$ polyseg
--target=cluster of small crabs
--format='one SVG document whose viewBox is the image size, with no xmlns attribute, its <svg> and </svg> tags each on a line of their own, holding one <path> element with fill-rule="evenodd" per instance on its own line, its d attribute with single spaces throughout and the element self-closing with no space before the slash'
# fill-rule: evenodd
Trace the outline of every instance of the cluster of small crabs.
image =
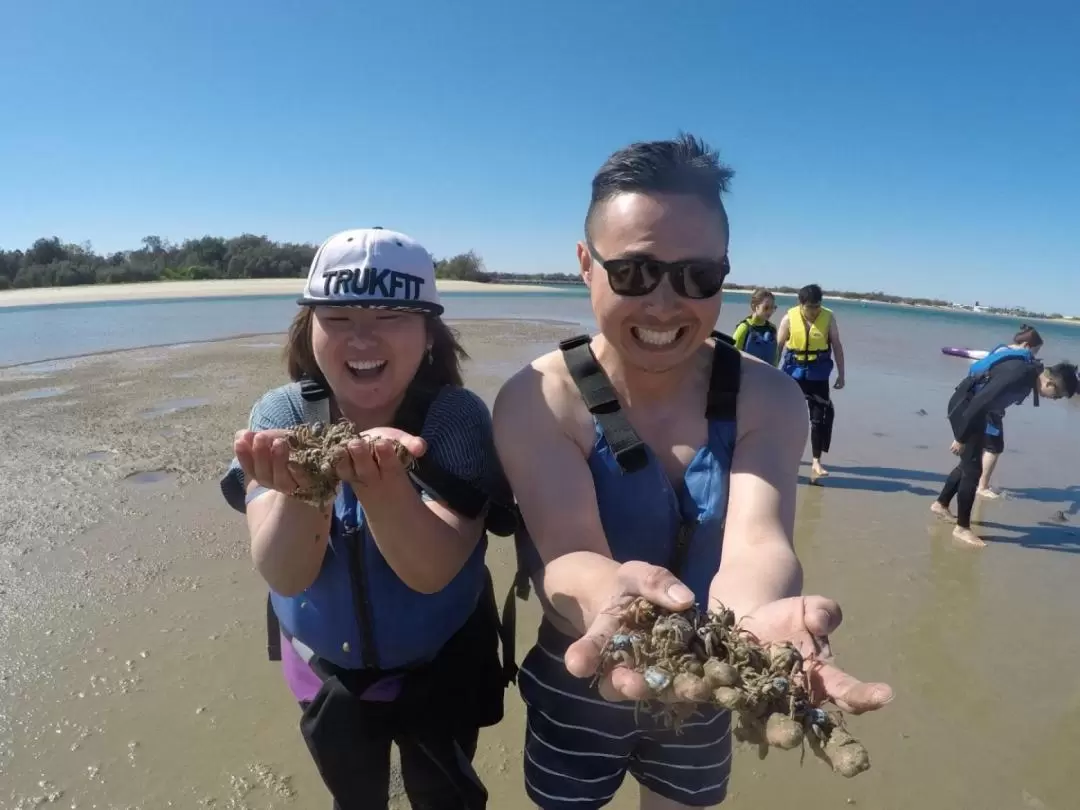
<svg viewBox="0 0 1080 810">
<path fill-rule="evenodd" d="M 806 743 L 838 773 L 850 778 L 870 768 L 868 750 L 844 729 L 842 714 L 817 707 L 810 693 L 801 652 L 789 642 L 761 645 L 750 632 L 737 628 L 733 612 L 723 607 L 706 613 L 695 608 L 680 612 L 667 611 L 640 597 L 623 612 L 620 629 L 610 638 L 602 654 L 601 672 L 605 672 L 622 665 L 642 674 L 654 699 L 662 705 L 659 715 L 677 729 L 702 703 L 731 711 L 738 719 L 734 731 L 738 740 L 758 746 L 759 755 L 764 757 L 770 747 L 793 749 Z"/>
<path fill-rule="evenodd" d="M 309 486 L 297 488 L 291 495 L 296 498 L 310 504 L 321 507 L 335 499 L 340 479 L 335 470 L 338 463 L 347 452 L 347 443 L 359 439 L 368 443 L 374 454 L 374 440 L 357 432 L 352 423 L 344 419 L 329 425 L 319 422 L 300 425 L 290 430 L 286 437 L 290 450 L 289 461 L 304 472 L 309 482 Z M 395 440 L 383 438 L 393 444 L 399 461 L 408 470 L 416 461 L 404 446 Z"/>
</svg>

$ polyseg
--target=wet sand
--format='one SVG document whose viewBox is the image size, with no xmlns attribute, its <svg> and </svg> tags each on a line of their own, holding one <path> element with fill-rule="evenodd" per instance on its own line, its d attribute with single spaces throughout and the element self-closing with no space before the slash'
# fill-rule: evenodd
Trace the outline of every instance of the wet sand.
<svg viewBox="0 0 1080 810">
<path fill-rule="evenodd" d="M 298 732 L 298 711 L 265 647 L 265 588 L 250 564 L 243 518 L 224 505 L 217 488 L 235 430 L 245 425 L 253 399 L 282 380 L 278 336 L 111 354 L 0 371 L 0 427 L 6 451 L 0 461 L 0 807 L 305 809 L 330 806 Z M 910 416 L 919 399 L 912 393 L 871 409 L 850 390 L 845 393 L 825 487 L 801 486 L 796 544 L 806 570 L 807 590 L 835 596 L 845 608 L 845 626 L 833 641 L 841 663 L 860 675 L 893 683 L 898 699 L 878 715 L 850 719 L 851 730 L 869 747 L 874 767 L 853 781 L 842 780 L 809 755 L 800 768 L 798 752 L 773 752 L 763 763 L 749 750 L 738 750 L 728 803 L 733 808 L 1046 808 L 1076 807 L 1070 770 L 1080 745 L 1080 637 L 1074 627 L 1080 608 L 1080 486 L 1058 479 L 1047 460 L 1006 455 L 999 476 L 1007 486 L 1023 472 L 1026 485 L 1014 497 L 979 508 L 992 544 L 982 552 L 959 548 L 926 510 L 951 460 L 944 451 L 938 391 L 923 404 L 935 417 Z M 568 325 L 490 322 L 457 324 L 474 361 L 467 367 L 468 383 L 490 403 L 498 384 L 525 361 L 577 329 Z M 478 764 L 496 808 L 528 808 L 520 782 L 523 715 L 517 691 L 509 690 L 505 723 L 482 734 Z M 501 596 L 509 582 L 514 561 L 510 544 L 496 539 L 488 558 Z M 535 599 L 519 607 L 519 657 L 528 648 L 538 619 Z M 637 806 L 630 779 L 611 807 L 622 810 Z M 909 415 L 904 428 L 889 407 Z M 1066 524 L 1050 519 L 1057 509 L 1066 513 Z"/>
</svg>

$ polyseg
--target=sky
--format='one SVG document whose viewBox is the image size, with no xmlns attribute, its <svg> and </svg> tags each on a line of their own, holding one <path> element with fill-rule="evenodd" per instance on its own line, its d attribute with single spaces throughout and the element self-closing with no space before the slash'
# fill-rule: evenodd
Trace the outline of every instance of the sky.
<svg viewBox="0 0 1080 810">
<path fill-rule="evenodd" d="M 1080 314 L 1080 6 L 1070 0 L 904 0 L 741 0 L 436 1 L 194 0 L 168 4 L 131 0 L 0 0 L 0 248 L 25 248 L 42 235 L 91 244 L 102 252 L 138 247 L 144 235 L 183 238 L 253 232 L 281 240 L 317 242 L 344 228 L 380 225 L 410 233 L 439 258 L 475 249 L 495 272 L 576 272 L 575 251 L 594 173 L 611 152 L 629 143 L 691 132 L 710 143 L 736 172 L 730 195 L 732 281 L 894 293 Z"/>
</svg>

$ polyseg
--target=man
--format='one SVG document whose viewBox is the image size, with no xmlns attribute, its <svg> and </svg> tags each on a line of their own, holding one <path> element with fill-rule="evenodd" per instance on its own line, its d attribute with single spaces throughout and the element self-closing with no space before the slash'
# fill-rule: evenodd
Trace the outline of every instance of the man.
<svg viewBox="0 0 1080 810">
<path fill-rule="evenodd" d="M 834 312 L 822 305 L 823 295 L 821 287 L 811 283 L 798 291 L 798 305 L 790 309 L 783 318 L 778 329 L 777 342 L 783 349 L 780 368 L 797 382 L 805 397 L 809 412 L 812 458 L 811 483 L 828 475 L 821 462 L 821 456 L 830 449 L 834 415 L 834 409 L 830 394 L 829 381 L 835 362 L 837 377 L 833 387 L 838 390 L 845 386 L 844 353 Z"/>
<path fill-rule="evenodd" d="M 534 361 L 504 384 L 493 409 L 497 449 L 528 529 L 520 537 L 521 565 L 531 575 L 545 613 L 537 642 L 522 664 L 518 687 L 529 709 L 523 765 L 527 795 L 543 810 L 588 810 L 608 804 L 629 770 L 639 785 L 644 810 L 715 806 L 725 797 L 731 754 L 729 714 L 703 705 L 677 736 L 648 712 L 635 713 L 633 702 L 649 694 L 642 676 L 618 666 L 593 686 L 602 648 L 618 626 L 618 612 L 639 595 L 670 609 L 726 604 L 763 640 L 791 639 L 808 655 L 840 624 L 840 607 L 822 596 L 801 597 L 802 571 L 792 547 L 799 456 L 806 437 L 805 406 L 798 388 L 772 366 L 744 360 L 727 342 L 710 337 L 721 308 L 721 285 L 727 274 L 728 220 L 720 198 L 733 174 L 712 151 L 692 136 L 632 145 L 615 152 L 596 174 L 577 256 L 600 334 L 572 339 Z M 885 684 L 865 684 L 827 664 L 814 672 L 815 688 L 852 712 L 877 709 L 892 697 Z"/>
<path fill-rule="evenodd" d="M 1077 366 L 1063 362 L 1045 369 L 1027 347 L 998 348 L 972 365 L 968 374 L 957 387 L 948 404 L 948 417 L 954 438 L 949 451 L 959 457 L 959 462 L 950 474 L 937 500 L 931 504 L 931 511 L 943 518 L 954 519 L 949 508 L 954 497 L 958 498 L 958 511 L 953 536 L 962 543 L 983 548 L 986 543 L 970 529 L 971 515 L 982 473 L 983 455 L 987 441 L 986 426 L 991 415 L 1003 415 L 1007 408 L 1021 403 L 1034 393 L 1034 405 L 1038 405 L 1039 398 L 1051 399 L 1068 398 L 1076 394 L 1078 386 Z"/>
</svg>

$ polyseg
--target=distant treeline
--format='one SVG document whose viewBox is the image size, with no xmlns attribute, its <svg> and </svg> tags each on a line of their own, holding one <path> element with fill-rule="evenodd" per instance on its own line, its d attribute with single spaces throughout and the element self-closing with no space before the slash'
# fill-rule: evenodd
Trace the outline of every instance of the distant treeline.
<svg viewBox="0 0 1080 810">
<path fill-rule="evenodd" d="M 89 242 L 77 244 L 63 242 L 57 237 L 37 239 L 27 250 L 0 250 L 0 289 L 142 282 L 164 280 L 266 278 L 305 277 L 317 247 L 312 244 L 276 242 L 262 235 L 244 234 L 233 238 L 206 236 L 175 244 L 158 236 L 143 237 L 141 248 L 104 255 L 95 252 Z M 583 285 L 580 275 L 564 273 L 512 274 L 487 272 L 481 257 L 474 250 L 436 261 L 436 275 L 440 278 L 490 283 Z M 901 297 L 880 292 L 860 292 L 825 290 L 827 296 L 919 306 L 950 307 L 951 303 L 937 299 Z M 991 312 L 1029 318 L 1062 317 L 1017 309 L 985 308 Z M 770 287 L 774 292 L 795 294 L 798 287 Z M 728 289 L 751 290 L 753 285 L 727 284 Z"/>
</svg>

